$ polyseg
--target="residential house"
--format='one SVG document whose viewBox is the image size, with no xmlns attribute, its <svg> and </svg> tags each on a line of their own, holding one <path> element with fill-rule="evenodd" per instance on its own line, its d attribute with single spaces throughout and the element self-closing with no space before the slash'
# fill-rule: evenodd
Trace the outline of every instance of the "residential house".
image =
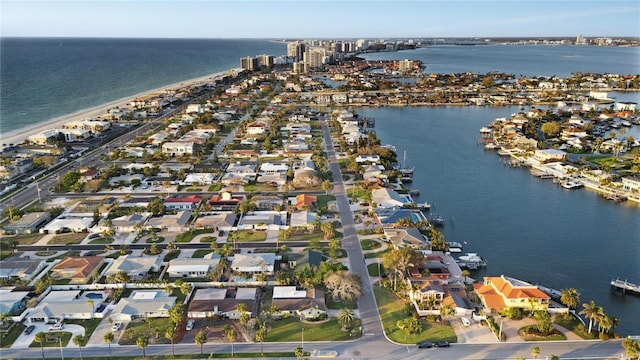
<svg viewBox="0 0 640 360">
<path fill-rule="evenodd" d="M 636 193 L 640 192 L 640 177 L 632 176 L 621 177 L 623 178 L 621 180 L 623 188 L 625 191 L 636 192 Z"/>
<path fill-rule="evenodd" d="M 170 232 L 182 232 L 188 230 L 187 225 L 191 217 L 192 213 L 191 211 L 180 211 L 174 215 L 165 215 L 161 217 L 154 218 L 150 218 L 147 222 L 147 228 L 153 228 L 162 229 L 166 230 Z"/>
<path fill-rule="evenodd" d="M 10 316 L 16 316 L 22 313 L 26 307 L 29 291 L 14 291 L 14 289 L 0 289 L 0 314 L 6 314 Z"/>
<path fill-rule="evenodd" d="M 33 144 L 38 145 L 46 145 L 54 143 L 58 138 L 60 133 L 59 130 L 51 129 L 53 130 L 46 130 L 28 137 L 28 141 Z"/>
<path fill-rule="evenodd" d="M 311 209 L 315 207 L 317 203 L 317 195 L 301 194 L 296 196 L 296 209 L 300 210 Z"/>
<path fill-rule="evenodd" d="M 105 273 L 106 276 L 114 275 L 121 271 L 125 271 L 132 281 L 137 281 L 146 279 L 150 272 L 158 272 L 162 265 L 162 258 L 159 256 L 136 256 L 129 254 L 118 257 L 115 259 L 109 268 Z"/>
<path fill-rule="evenodd" d="M 242 287 L 237 289 L 225 288 L 202 288 L 196 290 L 189 304 L 186 315 L 190 318 L 208 318 L 216 316 L 222 316 L 231 319 L 239 319 L 242 314 L 238 312 L 238 305 L 244 304 L 250 316 L 256 313 L 257 299 L 257 288 L 246 288 Z"/>
<path fill-rule="evenodd" d="M 221 256 L 212 252 L 203 258 L 172 259 L 174 260 L 169 261 L 168 267 L 166 273 L 171 278 L 207 278 L 211 270 L 214 269 L 221 259 Z"/>
<path fill-rule="evenodd" d="M 257 210 L 270 211 L 276 210 L 282 207 L 284 201 L 279 196 L 273 195 L 257 195 L 252 198 L 252 200 L 256 206 Z"/>
<path fill-rule="evenodd" d="M 162 153 L 166 155 L 173 157 L 184 155 L 194 155 L 196 147 L 195 143 L 191 142 L 167 142 L 162 145 Z"/>
<path fill-rule="evenodd" d="M 534 156 L 535 159 L 541 162 L 558 161 L 562 161 L 566 159 L 567 155 L 565 151 L 553 149 L 541 149 L 535 151 Z"/>
<path fill-rule="evenodd" d="M 416 228 L 410 227 L 412 228 L 384 228 L 384 233 L 387 240 L 388 241 L 393 244 L 394 247 L 398 248 L 406 246 L 410 246 L 419 248 L 427 245 L 427 241 L 420 231 Z"/>
<path fill-rule="evenodd" d="M 210 185 L 215 182 L 215 178 L 214 174 L 210 173 L 188 173 L 183 183 L 185 185 Z"/>
<path fill-rule="evenodd" d="M 85 294 L 89 296 L 81 295 L 81 290 L 68 290 L 66 291 L 52 291 L 34 308 L 27 309 L 27 313 L 25 317 L 30 324 L 39 323 L 46 323 L 61 322 L 67 319 L 91 319 L 97 317 L 102 317 L 104 313 L 96 313 L 97 308 L 106 300 L 107 295 L 101 292 L 92 292 Z"/>
<path fill-rule="evenodd" d="M 127 232 L 135 232 L 142 228 L 146 221 L 152 214 L 150 213 L 133 213 L 135 214 L 121 216 L 121 217 L 114 218 L 111 222 L 111 227 L 117 231 L 122 233 Z"/>
<path fill-rule="evenodd" d="M 47 212 L 33 212 L 24 214 L 21 218 L 15 221 L 11 222 L 4 226 L 4 229 L 7 234 L 30 234 L 37 233 L 38 229 L 46 223 L 51 219 L 51 214 Z"/>
<path fill-rule="evenodd" d="M 167 210 L 171 211 L 174 210 L 191 210 L 195 209 L 199 206 L 202 199 L 199 195 L 195 195 L 183 196 L 177 195 L 175 196 L 171 196 L 164 199 L 164 204 Z"/>
<path fill-rule="evenodd" d="M 305 249 L 302 253 L 290 254 L 289 257 L 289 267 L 295 270 L 299 270 L 305 267 L 309 267 L 313 269 L 317 269 L 323 261 L 323 256 L 322 252 L 315 250 L 309 249 Z"/>
<path fill-rule="evenodd" d="M 282 225 L 285 225 L 286 217 L 281 216 L 279 212 L 269 212 L 265 211 L 263 212 L 255 212 L 250 214 L 246 214 L 241 217 L 238 224 L 238 229 L 243 230 L 279 230 Z"/>
<path fill-rule="evenodd" d="M 276 258 L 276 253 L 254 253 L 252 254 L 235 254 L 233 257 L 230 268 L 235 272 L 244 273 L 259 274 L 261 273 L 269 275 L 273 275 Z"/>
<path fill-rule="evenodd" d="M 219 195 L 215 195 L 210 198 L 207 203 L 213 210 L 224 211 L 235 211 L 239 205 L 247 197 L 244 195 L 234 195 L 230 192 L 226 191 L 222 191 Z"/>
<path fill-rule="evenodd" d="M 169 310 L 175 306 L 177 297 L 167 295 L 163 290 L 136 290 L 127 298 L 123 298 L 116 304 L 111 313 L 110 317 L 115 321 L 130 321 L 137 318 L 169 317 Z"/>
<path fill-rule="evenodd" d="M 295 212 L 291 214 L 290 226 L 294 228 L 306 228 L 311 230 L 315 227 L 318 216 L 317 213 L 308 211 L 301 211 L 299 212 Z"/>
<path fill-rule="evenodd" d="M 550 297 L 535 286 L 529 283 L 502 275 L 499 277 L 484 277 L 484 283 L 474 284 L 474 288 L 481 300 L 484 307 L 490 311 L 501 311 L 510 308 L 520 308 L 528 310 L 547 310 L 549 306 Z"/>
<path fill-rule="evenodd" d="M 39 230 L 41 234 L 42 233 L 56 234 L 68 232 L 75 232 L 77 233 L 87 231 L 93 222 L 93 217 L 87 217 L 62 215 L 48 223 L 42 228 Z"/>
<path fill-rule="evenodd" d="M 275 286 L 273 290 L 272 305 L 276 307 L 280 310 L 281 315 L 289 314 L 298 316 L 302 319 L 316 319 L 325 314 L 327 310 L 324 299 L 324 292 L 314 288 L 306 290 L 297 290 L 295 286 Z"/>
<path fill-rule="evenodd" d="M 395 208 L 404 206 L 405 204 L 413 202 L 413 201 L 409 199 L 409 195 L 402 196 L 393 190 L 386 188 L 380 188 L 378 189 L 373 189 L 372 194 L 373 202 L 380 208 Z"/>
<path fill-rule="evenodd" d="M 15 256 L 3 259 L 0 268 L 0 279 L 6 280 L 9 279 L 14 279 L 29 280 L 39 273 L 42 269 L 46 267 L 46 262 L 41 259 L 35 259 L 19 258 Z"/>
<path fill-rule="evenodd" d="M 105 257 L 101 256 L 71 256 L 63 259 L 51 268 L 51 277 L 56 280 L 68 279 L 70 284 L 86 284 L 93 280 L 98 278 L 100 268 L 104 261 Z"/>
<path fill-rule="evenodd" d="M 198 228 L 209 229 L 221 230 L 226 231 L 231 231 L 234 225 L 237 218 L 237 214 L 233 213 L 218 213 L 220 214 L 208 215 L 203 215 L 198 217 L 195 222 L 195 226 Z"/>
</svg>

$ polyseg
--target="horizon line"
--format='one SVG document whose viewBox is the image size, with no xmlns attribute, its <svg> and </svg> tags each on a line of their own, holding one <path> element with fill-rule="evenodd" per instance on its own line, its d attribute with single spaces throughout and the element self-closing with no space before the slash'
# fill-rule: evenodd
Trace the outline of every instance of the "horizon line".
<svg viewBox="0 0 640 360">
<path fill-rule="evenodd" d="M 87 36 L 65 35 L 10 35 L 8 36 L 0 35 L 0 39 L 22 38 L 43 39 L 57 39 L 61 38 L 74 39 L 119 39 L 178 40 L 268 40 L 289 41 L 312 40 L 339 40 L 364 39 L 368 40 L 373 39 L 377 40 L 381 39 L 385 40 L 390 39 L 553 39 L 566 38 L 573 39 L 579 36 L 595 38 L 614 38 L 633 39 L 640 40 L 640 35 L 589 35 L 580 34 L 576 35 L 522 36 L 419 36 L 397 37 L 398 36 L 383 37 L 379 36 L 375 37 L 163 37 L 117 36 Z"/>
</svg>

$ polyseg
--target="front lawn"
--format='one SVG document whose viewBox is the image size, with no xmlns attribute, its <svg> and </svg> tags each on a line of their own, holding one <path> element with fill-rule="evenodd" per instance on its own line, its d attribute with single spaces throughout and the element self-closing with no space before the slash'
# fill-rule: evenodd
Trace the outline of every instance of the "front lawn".
<svg viewBox="0 0 640 360">
<path fill-rule="evenodd" d="M 113 242 L 113 238 L 109 237 L 101 237 L 90 241 L 89 244 L 110 244 Z"/>
<path fill-rule="evenodd" d="M 343 332 L 337 319 L 333 318 L 326 322 L 316 324 L 312 323 L 303 323 L 297 318 L 291 318 L 287 319 L 279 320 L 270 323 L 271 329 L 267 334 L 266 342 L 298 342 L 302 340 L 302 329 L 304 329 L 304 341 L 341 341 L 352 340 L 359 337 L 360 320 L 356 318 L 350 328 L 354 330 L 353 336 L 350 332 Z"/>
<path fill-rule="evenodd" d="M 371 239 L 362 239 L 364 240 L 360 240 L 360 243 L 362 250 L 372 250 L 380 248 L 382 246 L 378 241 Z"/>
<path fill-rule="evenodd" d="M 9 331 L 0 331 L 0 348 L 7 348 L 11 346 L 20 335 L 26 327 L 21 323 L 12 323 L 8 330 Z"/>
<path fill-rule="evenodd" d="M 85 337 L 88 339 L 93 333 L 100 323 L 102 319 L 96 318 L 93 319 L 81 319 L 75 320 L 69 319 L 71 320 L 65 320 L 66 325 L 67 324 L 76 324 L 81 326 L 84 327 L 85 331 Z"/>
<path fill-rule="evenodd" d="M 128 324 L 118 343 L 121 345 L 136 345 L 136 341 L 139 336 L 145 336 L 149 338 L 149 344 L 169 344 L 170 342 L 164 335 L 167 329 L 174 324 L 168 318 L 148 318 L 144 321 L 140 320 L 133 321 Z"/>
<path fill-rule="evenodd" d="M 196 235 L 212 233 L 215 231 L 211 229 L 197 229 L 199 230 L 188 231 L 183 233 L 176 236 L 175 242 L 179 243 L 190 242 Z"/>
<path fill-rule="evenodd" d="M 41 345 L 44 347 L 59 347 L 61 341 L 62 347 L 66 347 L 71 341 L 72 333 L 70 332 L 61 331 L 59 332 L 46 332 L 45 334 L 46 336 L 44 344 Z M 40 348 L 41 344 L 34 340 L 29 347 L 36 348 Z"/>
<path fill-rule="evenodd" d="M 528 341 L 556 341 L 567 340 L 566 336 L 562 333 L 555 329 L 551 333 L 546 335 L 540 334 L 538 330 L 536 325 L 530 325 L 520 328 L 518 331 L 518 333 L 523 340 Z"/>
<path fill-rule="evenodd" d="M 376 258 L 381 257 L 387 252 L 391 251 L 391 247 L 387 247 L 385 250 L 381 251 L 368 253 L 364 254 L 364 257 L 367 258 Z"/>
<path fill-rule="evenodd" d="M 49 240 L 48 244 L 61 244 L 65 245 L 74 244 L 79 244 L 82 240 L 86 238 L 87 234 L 85 233 L 70 233 L 66 234 L 61 234 L 57 235 L 50 240 Z"/>
<path fill-rule="evenodd" d="M 331 201 L 335 201 L 336 197 L 332 195 L 317 195 L 317 200 L 316 202 L 317 208 L 321 209 L 323 208 L 328 209 L 328 203 Z"/>
<path fill-rule="evenodd" d="M 204 256 L 213 252 L 213 250 L 209 249 L 198 249 L 193 253 L 192 258 L 204 258 Z"/>
<path fill-rule="evenodd" d="M 380 276 L 381 271 L 383 274 L 385 270 L 383 264 L 379 263 L 373 263 L 367 265 L 367 268 L 369 276 L 375 277 Z"/>
<path fill-rule="evenodd" d="M 239 231 L 233 232 L 229 234 L 230 238 L 238 242 L 264 242 L 267 235 L 265 231 L 240 230 Z"/>
<path fill-rule="evenodd" d="M 327 293 L 325 295 L 325 303 L 328 309 L 332 309 L 337 310 L 344 308 L 353 309 L 358 309 L 357 300 L 355 299 L 349 301 L 343 300 L 339 301 L 335 301 L 331 295 Z"/>
<path fill-rule="evenodd" d="M 593 332 L 592 334 L 589 334 L 584 326 L 575 316 L 568 316 L 557 314 L 554 318 L 553 322 L 571 331 L 582 338 L 586 340 L 594 339 L 597 337 L 593 334 L 597 334 L 597 332 Z"/>
<path fill-rule="evenodd" d="M 421 320 L 423 330 L 418 334 L 407 334 L 407 332 L 397 327 L 397 322 L 408 317 L 402 310 L 403 302 L 392 292 L 380 286 L 375 285 L 374 291 L 385 333 L 389 339 L 398 343 L 409 344 L 414 344 L 426 340 L 434 342 L 439 341 L 447 341 L 451 343 L 457 342 L 457 338 L 451 326 L 434 323 Z"/>
</svg>

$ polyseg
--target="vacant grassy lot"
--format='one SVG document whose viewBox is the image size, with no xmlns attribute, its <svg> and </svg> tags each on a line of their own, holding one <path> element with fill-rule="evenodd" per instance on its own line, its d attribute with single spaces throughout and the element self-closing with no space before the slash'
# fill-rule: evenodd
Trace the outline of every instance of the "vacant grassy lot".
<svg viewBox="0 0 640 360">
<path fill-rule="evenodd" d="M 238 242 L 262 242 L 266 240 L 266 233 L 267 232 L 263 231 L 241 230 L 231 233 L 229 237 L 236 240 Z"/>
<path fill-rule="evenodd" d="M 78 244 L 88 235 L 85 233 L 70 233 L 66 234 L 61 234 L 57 235 L 48 242 L 48 244 Z"/>
<path fill-rule="evenodd" d="M 341 326 L 338 321 L 334 318 L 326 322 L 316 324 L 312 323 L 305 323 L 301 322 L 296 318 L 291 318 L 271 322 L 271 329 L 267 335 L 267 342 L 292 342 L 301 341 L 302 331 L 304 327 L 304 341 L 343 341 L 358 338 L 360 335 L 359 331 L 360 323 L 359 319 L 355 320 L 351 327 L 353 329 L 359 329 L 353 335 L 349 332 L 345 332 L 341 330 Z"/>
<path fill-rule="evenodd" d="M 403 303 L 395 294 L 380 286 L 374 286 L 374 291 L 379 308 L 379 312 L 382 319 L 384 330 L 389 339 L 399 343 L 412 344 L 427 340 L 433 342 L 442 340 L 452 342 L 457 342 L 457 338 L 452 327 L 422 320 L 423 331 L 418 334 L 407 334 L 407 332 L 397 327 L 397 321 L 408 318 L 402 310 Z"/>
<path fill-rule="evenodd" d="M 175 242 L 179 243 L 190 242 L 196 235 L 212 233 L 215 231 L 211 229 L 197 229 L 199 230 L 188 231 L 177 236 L 176 237 Z"/>
</svg>

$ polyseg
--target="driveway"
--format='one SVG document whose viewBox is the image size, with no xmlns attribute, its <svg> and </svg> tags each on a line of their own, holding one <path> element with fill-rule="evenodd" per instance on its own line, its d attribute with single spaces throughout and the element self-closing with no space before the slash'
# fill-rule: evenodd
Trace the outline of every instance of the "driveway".
<svg viewBox="0 0 640 360">
<path fill-rule="evenodd" d="M 39 332 L 50 333 L 49 328 L 50 324 L 40 323 L 33 323 L 36 327 L 32 333 L 28 335 L 26 335 L 23 333 L 18 337 L 11 347 L 13 349 L 24 349 L 29 348 L 29 345 L 34 341 L 35 335 Z M 84 335 L 85 331 L 84 327 L 79 325 L 71 324 L 65 324 L 63 330 L 65 332 L 69 332 L 72 334 L 71 339 L 77 335 Z M 67 346 L 68 347 L 76 347 L 71 340 Z"/>
</svg>

